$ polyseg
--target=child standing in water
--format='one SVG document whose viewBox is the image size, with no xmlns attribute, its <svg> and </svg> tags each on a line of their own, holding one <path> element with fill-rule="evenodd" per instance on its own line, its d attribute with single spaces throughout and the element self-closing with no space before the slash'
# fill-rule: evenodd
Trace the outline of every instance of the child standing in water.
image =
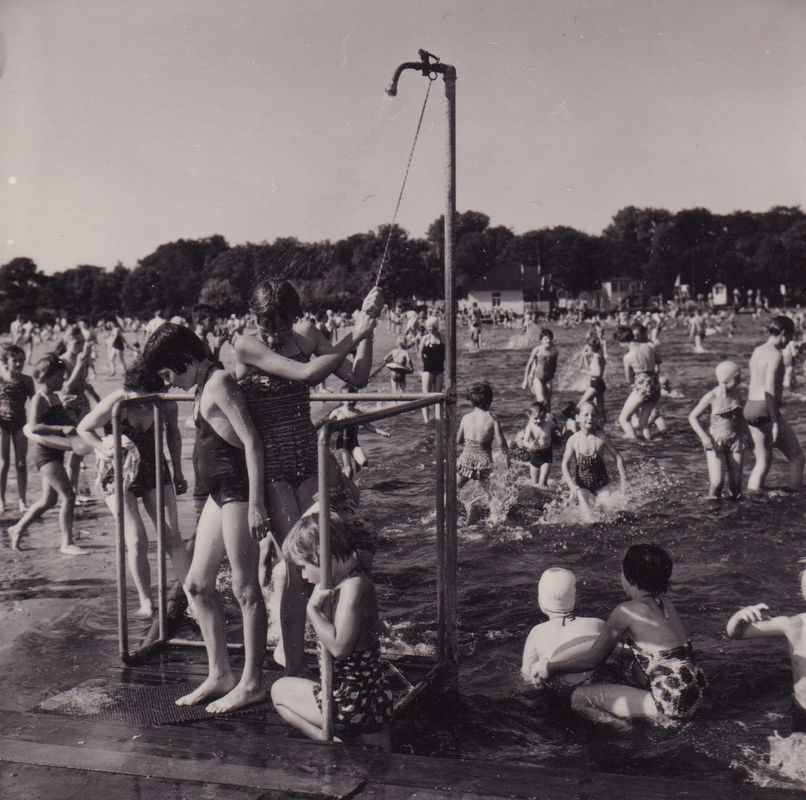
<svg viewBox="0 0 806 800">
<path fill-rule="evenodd" d="M 553 343 L 554 338 L 551 329 L 542 329 L 540 335 L 540 343 L 532 351 L 526 365 L 522 386 L 525 390 L 530 387 L 536 400 L 545 404 L 547 409 L 551 408 L 552 383 L 557 367 L 558 350 Z"/>
<path fill-rule="evenodd" d="M 32 441 L 31 451 L 34 462 L 42 477 L 42 495 L 39 500 L 28 508 L 21 519 L 9 529 L 12 549 L 19 549 L 23 535 L 29 526 L 60 501 L 59 520 L 61 536 L 60 553 L 67 555 L 84 555 L 89 552 L 73 543 L 73 523 L 75 503 L 75 493 L 64 466 L 64 453 L 71 449 L 75 439 L 75 427 L 69 423 L 65 410 L 57 393 L 64 383 L 66 375 L 66 366 L 58 356 L 50 354 L 37 361 L 34 370 L 37 390 L 33 397 L 29 410 L 27 428 L 30 432 Z"/>
<path fill-rule="evenodd" d="M 581 397 L 580 402 L 590 402 L 596 407 L 598 415 L 602 423 L 606 422 L 604 398 L 606 387 L 604 376 L 606 361 L 601 340 L 594 335 L 589 336 L 582 353 L 582 361 L 583 367 L 589 379 L 589 385 Z"/>
<path fill-rule="evenodd" d="M 548 489 L 548 476 L 551 464 L 553 460 L 552 441 L 555 430 L 555 422 L 548 413 L 545 404 L 535 401 L 529 407 L 527 424 L 523 431 L 519 433 L 516 442 L 521 460 L 526 461 L 529 465 L 531 483 L 540 489 Z"/>
<path fill-rule="evenodd" d="M 604 662 L 619 643 L 632 655 L 631 678 L 639 687 L 614 684 L 597 684 L 576 688 L 570 702 L 575 710 L 594 721 L 611 723 L 632 718 L 686 720 L 697 714 L 705 705 L 708 682 L 694 655 L 691 644 L 675 608 L 663 595 L 669 591 L 673 562 L 667 552 L 654 544 L 637 544 L 629 548 L 622 563 L 621 586 L 630 599 L 613 609 L 597 639 L 587 652 L 554 657 L 539 662 L 534 670 L 545 681 L 557 675 L 592 670 Z"/>
<path fill-rule="evenodd" d="M 397 337 L 397 346 L 385 356 L 381 364 L 373 374 L 377 374 L 381 369 L 385 367 L 389 369 L 391 386 L 392 391 L 401 392 L 406 392 L 406 376 L 412 373 L 414 369 L 408 351 L 409 344 L 408 339 L 404 336 Z"/>
<path fill-rule="evenodd" d="M 767 604 L 759 603 L 741 609 L 734 614 L 727 623 L 727 635 L 733 639 L 782 637 L 786 639 L 790 657 L 793 680 L 792 713 L 792 732 L 806 733 L 806 613 L 801 613 L 790 616 L 782 615 L 770 618 L 765 612 L 770 609 Z M 806 569 L 800 572 L 801 595 L 806 601 Z"/>
<path fill-rule="evenodd" d="M 597 494 L 609 484 L 609 478 L 604 461 L 604 453 L 607 452 L 615 460 L 620 478 L 622 491 L 626 490 L 627 480 L 624 460 L 605 432 L 598 427 L 596 409 L 590 402 L 579 403 L 577 417 L 578 431 L 568 439 L 562 463 L 562 474 L 567 484 L 583 509 L 590 512 L 595 504 Z M 570 461 L 575 460 L 575 471 L 573 477 L 570 470 Z"/>
<path fill-rule="evenodd" d="M 285 558 L 300 567 L 304 579 L 315 586 L 307 606 L 307 615 L 316 632 L 320 651 L 324 648 L 332 655 L 334 715 L 334 732 L 340 739 L 381 746 L 388 753 L 391 748 L 388 728 L 392 710 L 392 694 L 387 684 L 380 655 L 379 634 L 381 629 L 375 586 L 360 562 L 357 551 L 362 547 L 361 538 L 337 515 L 332 513 L 330 521 L 333 589 L 323 588 L 319 544 L 319 514 L 311 508 L 293 528 L 283 544 Z M 283 677 L 272 685 L 272 701 L 282 718 L 314 740 L 324 741 L 321 684 L 301 677 Z M 331 616 L 324 612 L 328 603 L 333 605 Z"/>
<path fill-rule="evenodd" d="M 576 598 L 576 578 L 570 570 L 553 566 L 542 573 L 538 586 L 538 603 L 540 610 L 549 620 L 533 627 L 524 646 L 521 671 L 522 677 L 529 682 L 541 681 L 536 671 L 538 663 L 563 655 L 567 657 L 588 649 L 604 627 L 604 621 L 596 618 L 576 617 L 574 613 Z M 590 679 L 592 671 L 578 673 L 569 673 L 561 676 L 556 683 L 566 686 L 576 686 Z"/>
<path fill-rule="evenodd" d="M 361 468 L 367 465 L 368 459 L 358 441 L 358 425 L 351 425 L 337 432 L 335 439 L 335 450 L 340 461 L 343 474 L 351 479 L 357 475 Z M 332 410 L 328 416 L 328 420 L 345 420 L 360 414 L 356 400 L 349 400 Z M 391 434 L 387 431 L 380 429 L 368 422 L 359 427 L 385 438 L 390 438 Z M 347 391 L 351 393 L 357 392 L 356 387 L 348 387 Z"/>
<path fill-rule="evenodd" d="M 457 462 L 458 481 L 457 489 L 461 489 L 469 480 L 479 480 L 485 487 L 493 469 L 492 446 L 494 441 L 508 458 L 508 446 L 500 425 L 490 411 L 493 398 L 493 390 L 487 382 L 472 384 L 467 396 L 475 410 L 464 415 L 460 422 L 457 438 L 457 444 L 464 444 L 464 449 Z"/>
<path fill-rule="evenodd" d="M 23 431 L 26 421 L 26 401 L 34 396 L 34 381 L 30 376 L 22 373 L 25 360 L 25 352 L 17 345 L 7 345 L 0 352 L 0 514 L 4 513 L 7 482 L 10 465 L 11 446 L 13 445 L 17 479 L 18 510 L 23 513 L 27 508 L 27 459 L 28 443 Z"/>
<path fill-rule="evenodd" d="M 658 372 L 659 360 L 653 346 L 645 341 L 639 341 L 630 327 L 620 325 L 613 337 L 627 349 L 623 361 L 625 377 L 632 390 L 625 402 L 619 417 L 619 422 L 627 439 L 638 439 L 637 430 L 641 432 L 646 441 L 651 439 L 650 418 L 661 395 Z M 637 429 L 632 420 L 635 413 L 638 418 Z"/>
<path fill-rule="evenodd" d="M 723 361 L 716 367 L 717 387 L 706 393 L 689 415 L 689 423 L 699 437 L 705 450 L 709 477 L 709 499 L 719 499 L 722 494 L 724 479 L 727 474 L 731 499 L 740 499 L 742 490 L 742 473 L 745 444 L 750 434 L 743 415 L 741 398 L 738 389 L 742 372 L 733 361 Z M 709 406 L 711 415 L 708 432 L 704 430 L 699 421 L 700 416 Z"/>
</svg>

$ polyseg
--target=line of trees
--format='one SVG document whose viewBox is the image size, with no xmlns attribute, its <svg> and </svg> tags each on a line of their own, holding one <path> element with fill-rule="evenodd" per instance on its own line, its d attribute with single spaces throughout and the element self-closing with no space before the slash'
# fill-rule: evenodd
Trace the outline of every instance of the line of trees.
<svg viewBox="0 0 806 800">
<path fill-rule="evenodd" d="M 305 243 L 293 238 L 280 238 L 271 243 L 229 245 L 222 235 L 164 243 L 131 269 L 119 263 L 111 269 L 85 264 L 56 274 L 43 274 L 30 258 L 18 257 L 0 267 L 0 327 L 6 327 L 18 312 L 46 321 L 61 316 L 99 318 L 114 315 L 148 318 L 156 310 L 182 314 L 199 302 L 207 303 L 224 315 L 245 313 L 252 281 L 263 276 L 287 277 L 297 283 L 307 308 L 351 309 L 374 282 L 388 240 L 388 254 L 380 282 L 389 301 L 442 296 L 443 217 L 431 224 L 424 239 L 412 238 L 400 226 L 384 226 L 334 242 Z M 661 209 L 627 207 L 619 211 L 599 237 L 562 226 L 515 234 L 505 226 L 491 226 L 489 217 L 478 211 L 457 213 L 456 266 L 460 292 L 479 276 L 502 264 L 540 265 L 543 274 L 551 276 L 553 286 L 575 293 L 597 288 L 606 277 L 621 276 L 643 279 L 648 293 L 671 296 L 677 276 L 696 294 L 705 293 L 718 281 L 743 290 L 760 289 L 774 300 L 780 284 L 786 285 L 789 298 L 798 297 L 806 284 L 806 215 L 799 207 L 777 207 L 762 213 L 741 211 L 719 216 L 699 207 L 674 213 Z"/>
</svg>

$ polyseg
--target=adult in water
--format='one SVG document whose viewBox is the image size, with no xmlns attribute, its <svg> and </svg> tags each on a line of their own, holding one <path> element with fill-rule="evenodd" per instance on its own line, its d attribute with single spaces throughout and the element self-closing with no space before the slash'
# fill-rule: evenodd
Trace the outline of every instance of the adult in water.
<svg viewBox="0 0 806 800">
<path fill-rule="evenodd" d="M 436 317 L 432 316 L 425 321 L 425 333 L 419 345 L 419 353 L 422 363 L 422 393 L 442 392 L 445 355 L 445 345 L 439 329 L 439 323 Z M 427 424 L 429 420 L 429 410 L 426 406 L 422 411 L 424 420 Z M 434 419 L 440 419 L 440 410 L 438 404 L 434 408 Z"/>
<path fill-rule="evenodd" d="M 788 460 L 788 473 L 787 484 L 790 490 L 797 491 L 802 487 L 804 463 L 803 453 L 793 430 L 781 414 L 784 368 L 782 351 L 795 334 L 794 322 L 788 316 L 776 316 L 769 325 L 767 341 L 754 349 L 750 360 L 748 397 L 744 410 L 744 416 L 748 424 L 753 442 L 755 463 L 748 481 L 748 492 L 762 492 L 771 465 L 773 448 L 778 447 Z"/>
</svg>

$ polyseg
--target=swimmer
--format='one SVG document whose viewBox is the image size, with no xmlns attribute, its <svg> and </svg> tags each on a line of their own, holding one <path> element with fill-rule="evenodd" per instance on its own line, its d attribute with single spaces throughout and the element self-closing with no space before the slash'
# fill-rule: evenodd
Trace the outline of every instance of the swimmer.
<svg viewBox="0 0 806 800">
<path fill-rule="evenodd" d="M 560 656 L 539 661 L 534 670 L 544 681 L 562 674 L 593 670 L 605 661 L 619 643 L 632 655 L 631 680 L 640 685 L 598 684 L 581 686 L 574 690 L 571 699 L 572 708 L 593 721 L 611 723 L 637 718 L 652 720 L 687 720 L 699 713 L 705 706 L 708 682 L 696 659 L 686 632 L 674 606 L 662 596 L 668 592 L 673 563 L 667 552 L 654 544 L 636 544 L 628 549 L 622 564 L 621 585 L 629 600 L 619 605 L 612 611 L 596 641 L 586 652 Z"/>
<path fill-rule="evenodd" d="M 587 650 L 603 629 L 604 621 L 596 618 L 578 617 L 574 614 L 576 598 L 576 578 L 570 570 L 553 566 L 542 573 L 538 586 L 538 603 L 540 610 L 549 620 L 533 627 L 525 643 L 522 660 L 521 674 L 525 681 L 532 683 L 543 683 L 536 672 L 538 662 Z M 589 680 L 593 673 L 589 671 L 580 673 L 570 673 L 560 676 L 556 682 L 564 686 L 576 686 Z"/>
<path fill-rule="evenodd" d="M 745 444 L 750 435 L 743 415 L 741 400 L 738 389 L 741 378 L 741 370 L 733 361 L 723 361 L 716 368 L 717 386 L 705 394 L 688 416 L 689 423 L 699 437 L 705 450 L 709 479 L 708 499 L 719 499 L 722 494 L 724 480 L 727 475 L 731 499 L 740 499 L 742 490 L 742 475 Z M 699 416 L 710 407 L 711 416 L 708 432 L 700 425 Z"/>
<path fill-rule="evenodd" d="M 609 484 L 609 478 L 604 461 L 604 452 L 608 453 L 615 461 L 620 478 L 622 492 L 627 488 L 627 476 L 623 458 L 606 433 L 598 427 L 596 408 L 588 402 L 579 404 L 577 418 L 579 430 L 568 439 L 562 463 L 562 474 L 574 497 L 585 511 L 590 512 L 595 504 L 597 495 Z M 575 465 L 575 471 L 573 477 L 570 470 L 570 463 L 573 458 Z"/>
<path fill-rule="evenodd" d="M 754 349 L 750 362 L 748 396 L 743 412 L 753 441 L 755 463 L 748 480 L 748 492 L 759 493 L 763 491 L 767 475 L 771 465 L 773 448 L 778 447 L 788 460 L 788 474 L 787 483 L 790 490 L 799 492 L 803 480 L 804 456 L 794 431 L 781 414 L 784 368 L 781 352 L 794 335 L 794 324 L 788 316 L 777 316 L 769 324 L 767 341 Z"/>
<path fill-rule="evenodd" d="M 618 418 L 626 439 L 637 440 L 639 430 L 648 441 L 651 437 L 649 419 L 660 397 L 660 386 L 658 374 L 659 359 L 652 345 L 645 341 L 639 341 L 632 328 L 619 325 L 613 337 L 627 349 L 623 359 L 625 377 L 632 390 L 625 402 Z M 638 413 L 638 425 L 634 427 L 631 418 Z"/>
<path fill-rule="evenodd" d="M 517 435 L 515 451 L 519 459 L 529 464 L 530 482 L 538 488 L 548 489 L 548 476 L 551 464 L 553 460 L 552 441 L 555 430 L 555 422 L 547 412 L 545 404 L 535 401 L 530 406 L 528 412 L 528 421 L 526 427 Z"/>
<path fill-rule="evenodd" d="M 540 331 L 540 343 L 532 351 L 525 367 L 522 388 L 531 390 L 536 401 L 543 402 L 549 411 L 551 407 L 552 384 L 557 368 L 558 351 L 554 344 L 554 337 L 552 331 L 546 328 Z"/>
<path fill-rule="evenodd" d="M 791 665 L 793 681 L 793 693 L 791 705 L 792 715 L 792 732 L 806 733 L 806 612 L 789 616 L 783 615 L 772 617 L 765 613 L 769 610 L 769 606 L 763 602 L 740 609 L 729 620 L 726 627 L 727 634 L 730 638 L 739 639 L 783 637 L 787 642 Z M 800 583 L 801 595 L 806 601 L 806 569 L 800 572 Z"/>
<path fill-rule="evenodd" d="M 203 635 L 208 658 L 209 676 L 197 689 L 175 701 L 177 705 L 193 705 L 212 700 L 206 707 L 207 713 L 225 713 L 267 699 L 262 679 L 262 667 L 267 635 L 267 616 L 258 577 L 259 541 L 268 535 L 269 525 L 264 500 L 263 445 L 235 379 L 210 359 L 202 340 L 187 327 L 165 322 L 149 339 L 144 350 L 144 362 L 169 385 L 186 391 L 196 386 L 193 415 L 196 426 L 196 448 L 200 478 L 209 493 L 197 527 L 192 561 L 184 584 Z M 237 683 L 232 673 L 226 645 L 223 610 L 216 589 L 217 570 L 226 554 L 232 569 L 232 589 L 243 617 L 244 669 Z"/>
<path fill-rule="evenodd" d="M 0 514 L 5 511 L 5 501 L 7 482 L 10 464 L 11 447 L 13 444 L 17 481 L 18 510 L 23 513 L 27 508 L 27 463 L 28 441 L 23 431 L 26 421 L 26 403 L 35 393 L 34 380 L 22 371 L 25 361 L 25 351 L 16 345 L 6 345 L 0 352 Z"/>
<path fill-rule="evenodd" d="M 406 376 L 412 373 L 414 369 L 408 351 L 409 344 L 408 339 L 404 336 L 397 337 L 397 346 L 384 357 L 380 365 L 372 374 L 373 376 L 379 372 L 385 367 L 389 369 L 390 375 L 391 388 L 393 392 L 406 392 Z"/>
</svg>

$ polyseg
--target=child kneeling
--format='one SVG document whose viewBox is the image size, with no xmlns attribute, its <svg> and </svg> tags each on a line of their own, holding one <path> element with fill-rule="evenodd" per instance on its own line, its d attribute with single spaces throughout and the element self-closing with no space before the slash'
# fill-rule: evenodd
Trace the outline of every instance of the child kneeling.
<svg viewBox="0 0 806 800">
<path fill-rule="evenodd" d="M 307 615 L 316 632 L 320 648 L 325 648 L 332 655 L 334 716 L 334 733 L 340 739 L 381 746 L 386 752 L 390 751 L 389 723 L 392 711 L 392 695 L 385 678 L 384 665 L 381 660 L 378 634 L 380 629 L 375 586 L 361 565 L 358 552 L 362 539 L 337 515 L 331 514 L 331 540 L 333 589 L 323 588 L 319 549 L 319 521 L 318 506 L 313 506 L 296 524 L 282 545 L 287 560 L 301 567 L 303 579 L 316 585 L 307 606 Z M 324 741 L 321 688 L 319 683 L 301 677 L 282 677 L 272 687 L 272 700 L 279 714 L 288 722 L 314 740 Z M 332 598 L 332 623 L 323 610 Z"/>
</svg>

